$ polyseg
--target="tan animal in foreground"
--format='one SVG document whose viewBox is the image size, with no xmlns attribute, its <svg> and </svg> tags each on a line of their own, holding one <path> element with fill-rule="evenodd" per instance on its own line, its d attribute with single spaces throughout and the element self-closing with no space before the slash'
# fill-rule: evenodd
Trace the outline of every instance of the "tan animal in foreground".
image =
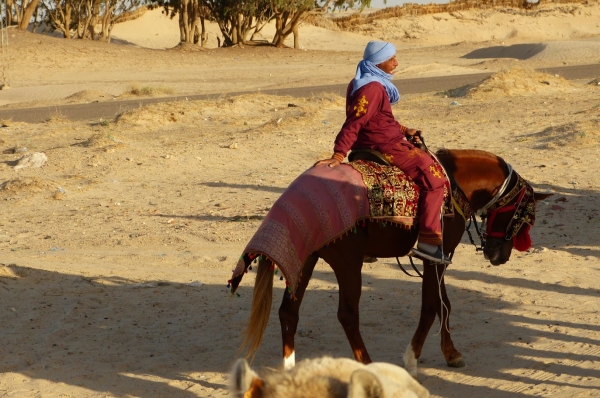
<svg viewBox="0 0 600 398">
<path fill-rule="evenodd" d="M 426 398 L 430 396 L 428 390 L 420 384 L 404 369 L 396 365 L 385 363 L 372 363 L 367 366 L 352 359 L 323 357 L 323 358 L 303 360 L 290 370 L 278 372 L 274 371 L 266 373 L 262 377 L 252 370 L 244 359 L 238 360 L 234 366 L 231 377 L 231 390 L 235 398 L 339 398 L 343 397 L 360 398 Z"/>
</svg>

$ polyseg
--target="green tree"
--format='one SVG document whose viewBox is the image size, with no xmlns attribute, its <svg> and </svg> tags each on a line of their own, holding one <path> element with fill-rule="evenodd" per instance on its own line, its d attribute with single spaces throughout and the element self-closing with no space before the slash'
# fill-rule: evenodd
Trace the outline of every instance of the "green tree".
<svg viewBox="0 0 600 398">
<path fill-rule="evenodd" d="M 272 13 L 269 0 L 204 0 L 210 14 L 210 19 L 217 23 L 224 39 L 223 46 L 243 45 L 255 33 L 259 31 L 272 17 Z"/>
<path fill-rule="evenodd" d="M 44 10 L 44 16 L 45 20 L 52 28 L 61 32 L 65 38 L 71 38 L 71 32 L 74 31 L 77 38 L 82 39 L 88 39 L 109 42 L 111 37 L 111 33 L 115 23 L 125 16 L 129 15 L 133 11 L 139 8 L 146 0 L 42 0 L 41 4 Z"/>
</svg>

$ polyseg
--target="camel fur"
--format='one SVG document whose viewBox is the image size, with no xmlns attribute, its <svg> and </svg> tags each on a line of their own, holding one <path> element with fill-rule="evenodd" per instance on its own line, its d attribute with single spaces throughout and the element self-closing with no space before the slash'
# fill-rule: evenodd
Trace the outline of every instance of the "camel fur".
<svg viewBox="0 0 600 398">
<path fill-rule="evenodd" d="M 323 358 L 302 360 L 293 368 L 287 371 L 272 371 L 259 375 L 251 369 L 245 359 L 238 360 L 234 366 L 231 377 L 231 390 L 234 398 L 345 398 L 426 398 L 430 396 L 428 390 L 420 384 L 401 367 L 386 363 L 372 363 L 367 366 L 352 359 L 323 357 Z"/>
</svg>

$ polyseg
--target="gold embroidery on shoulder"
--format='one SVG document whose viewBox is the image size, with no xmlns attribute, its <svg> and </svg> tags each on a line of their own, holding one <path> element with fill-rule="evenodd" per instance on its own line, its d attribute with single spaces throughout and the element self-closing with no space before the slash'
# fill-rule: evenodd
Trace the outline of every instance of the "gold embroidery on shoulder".
<svg viewBox="0 0 600 398">
<path fill-rule="evenodd" d="M 440 172 L 434 165 L 430 165 L 430 170 L 432 175 L 437 178 L 442 178 L 442 176 Z"/>
<path fill-rule="evenodd" d="M 358 104 L 354 107 L 355 112 L 356 110 L 356 117 L 360 117 L 362 114 L 366 114 L 367 113 L 367 109 L 366 105 L 370 102 L 367 101 L 365 94 L 358 100 Z"/>
</svg>

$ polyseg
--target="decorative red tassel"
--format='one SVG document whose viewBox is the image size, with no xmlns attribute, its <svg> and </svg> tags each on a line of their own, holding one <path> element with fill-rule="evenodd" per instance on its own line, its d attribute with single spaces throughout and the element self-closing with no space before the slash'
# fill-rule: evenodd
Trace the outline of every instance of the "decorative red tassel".
<svg viewBox="0 0 600 398">
<path fill-rule="evenodd" d="M 513 247 L 517 250 L 522 252 L 528 250 L 532 245 L 532 241 L 529 232 L 531 226 L 529 224 L 525 224 L 522 231 L 518 235 L 513 238 Z"/>
</svg>

